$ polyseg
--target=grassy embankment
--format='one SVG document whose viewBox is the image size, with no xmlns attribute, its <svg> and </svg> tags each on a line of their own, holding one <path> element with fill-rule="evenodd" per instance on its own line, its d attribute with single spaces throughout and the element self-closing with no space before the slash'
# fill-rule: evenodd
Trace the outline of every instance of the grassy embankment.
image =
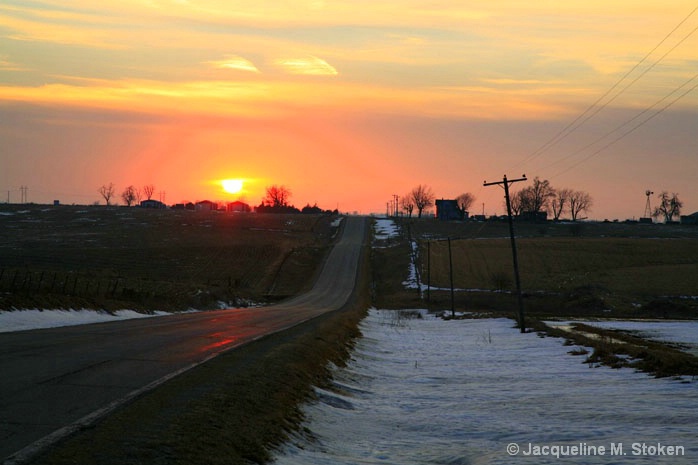
<svg viewBox="0 0 698 465">
<path fill-rule="evenodd" d="M 698 284 L 698 227 L 628 224 L 520 224 L 516 225 L 521 279 L 528 326 L 548 334 L 567 338 L 572 343 L 596 348 L 587 359 L 589 363 L 603 362 L 612 366 L 631 365 L 660 376 L 679 374 L 698 375 L 698 365 L 696 358 L 673 347 L 646 341 L 631 335 L 585 326 L 571 332 L 549 328 L 542 323 L 542 319 L 607 318 L 661 318 L 698 319 L 698 301 L 695 297 Z M 456 310 L 515 316 L 518 310 L 517 302 L 511 290 L 514 286 L 510 240 L 506 223 L 444 223 L 426 220 L 402 223 L 402 237 L 394 241 L 391 247 L 377 250 L 376 279 L 384 283 L 377 304 L 389 308 L 427 307 L 438 310 L 451 307 L 448 244 L 444 239 L 450 236 L 454 286 Z M 436 289 L 431 291 L 427 303 L 425 293 L 405 290 L 401 283 L 405 279 L 410 253 L 408 236 L 419 243 L 418 265 L 423 285 L 429 278 Z M 400 267 L 387 266 L 386 263 L 400 263 Z"/>
</svg>

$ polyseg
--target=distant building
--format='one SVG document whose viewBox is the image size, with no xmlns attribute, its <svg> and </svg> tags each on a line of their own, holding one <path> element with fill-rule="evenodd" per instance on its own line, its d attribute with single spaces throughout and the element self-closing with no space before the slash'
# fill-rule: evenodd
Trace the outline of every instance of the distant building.
<svg viewBox="0 0 698 465">
<path fill-rule="evenodd" d="M 144 208 L 159 209 L 164 209 L 167 207 L 164 203 L 157 200 L 151 199 L 147 199 L 149 200 L 144 200 L 140 202 L 140 207 Z"/>
<path fill-rule="evenodd" d="M 233 201 L 235 202 L 231 202 L 227 203 L 226 207 L 226 211 L 231 212 L 252 212 L 251 207 L 247 204 L 241 201 Z"/>
<path fill-rule="evenodd" d="M 690 215 L 682 215 L 680 218 L 680 223 L 683 225 L 698 225 L 698 212 L 696 212 Z"/>
<path fill-rule="evenodd" d="M 204 200 L 204 201 L 197 202 L 196 205 L 195 209 L 198 211 L 214 211 L 218 210 L 218 204 L 214 202 L 208 200 Z"/>
<path fill-rule="evenodd" d="M 526 211 L 528 212 L 523 212 L 516 217 L 517 220 L 522 221 L 536 223 L 543 223 L 547 221 L 547 212 L 543 211 Z"/>
<path fill-rule="evenodd" d="M 464 220 L 464 214 L 460 209 L 456 200 L 448 200 L 442 199 L 440 200 L 436 200 L 436 217 L 440 220 L 444 221 L 459 220 Z"/>
</svg>

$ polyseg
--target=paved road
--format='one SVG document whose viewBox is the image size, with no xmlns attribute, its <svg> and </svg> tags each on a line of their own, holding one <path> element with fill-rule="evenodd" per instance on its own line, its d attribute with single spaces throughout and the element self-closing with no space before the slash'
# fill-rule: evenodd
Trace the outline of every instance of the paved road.
<svg viewBox="0 0 698 465">
<path fill-rule="evenodd" d="M 0 458 L 7 458 L 5 463 L 14 463 L 43 441 L 48 442 L 98 415 L 105 414 L 127 398 L 132 397 L 180 372 L 209 359 L 219 353 L 339 308 L 347 302 L 355 287 L 359 261 L 366 230 L 366 220 L 362 218 L 346 218 L 342 236 L 331 252 L 313 289 L 307 293 L 274 306 L 252 309 L 233 309 L 118 322 L 12 333 L 0 333 Z M 11 455 L 28 446 L 24 451 L 10 459 Z"/>
</svg>

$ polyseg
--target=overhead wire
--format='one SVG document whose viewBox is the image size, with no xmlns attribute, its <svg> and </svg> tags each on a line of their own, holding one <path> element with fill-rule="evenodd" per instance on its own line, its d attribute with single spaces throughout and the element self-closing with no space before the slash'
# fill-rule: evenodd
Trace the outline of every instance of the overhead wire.
<svg viewBox="0 0 698 465">
<path fill-rule="evenodd" d="M 698 88 L 698 82 L 693 86 L 663 107 L 658 110 L 647 118 L 619 136 L 589 155 L 580 160 L 576 163 L 561 171 L 550 177 L 556 177 L 567 172 L 597 155 L 601 152 L 629 135 L 673 105 L 675 103 L 697 88 Z M 695 75 L 689 82 L 695 79 L 698 75 Z"/>
<path fill-rule="evenodd" d="M 698 72 L 694 76 L 657 101 L 652 105 L 646 108 L 631 118 L 597 139 L 566 156 L 549 163 L 548 168 L 567 160 L 581 153 L 599 143 L 613 134 L 619 131 L 653 109 L 698 78 Z M 693 88 L 683 94 L 677 99 L 673 101 L 666 107 L 640 124 L 640 126 L 656 116 L 681 98 L 682 98 L 693 90 L 696 86 L 693 87 Z M 606 149 L 608 146 L 604 146 Z"/>
<path fill-rule="evenodd" d="M 662 56 L 648 67 L 638 76 L 631 82 L 614 95 L 607 101 L 600 105 L 601 102 L 609 95 L 639 67 L 660 47 L 698 10 L 698 5 L 682 20 L 651 50 L 617 81 L 602 95 L 571 122 L 545 143 L 519 163 L 512 167 L 515 168 L 522 166 L 541 155 L 567 137 L 609 105 L 612 102 L 662 61 L 680 45 L 698 30 L 698 27 L 693 29 Z"/>
</svg>

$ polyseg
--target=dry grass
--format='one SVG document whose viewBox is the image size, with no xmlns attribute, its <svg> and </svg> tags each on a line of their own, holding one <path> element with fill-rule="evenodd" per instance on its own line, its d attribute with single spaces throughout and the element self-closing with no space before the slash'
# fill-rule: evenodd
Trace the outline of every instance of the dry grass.
<svg viewBox="0 0 698 465">
<path fill-rule="evenodd" d="M 214 308 L 221 301 L 239 305 L 249 300 L 260 301 L 276 300 L 300 292 L 307 281 L 307 274 L 316 268 L 330 243 L 330 217 L 316 215 L 232 214 L 228 213 L 95 207 L 2 206 L 0 219 L 0 309 L 23 308 L 100 308 L 109 310 L 121 308 L 175 310 L 190 308 Z"/>
<path fill-rule="evenodd" d="M 539 225 L 521 224 L 516 226 L 520 274 L 528 311 L 548 315 L 607 315 L 692 318 L 698 315 L 698 301 L 686 296 L 695 296 L 698 282 L 698 228 L 677 226 L 600 223 L 574 225 L 548 223 Z M 486 308 L 510 311 L 514 308 L 510 294 L 493 295 L 494 291 L 511 291 L 514 287 L 511 247 L 506 226 L 501 223 L 442 223 L 435 221 L 413 222 L 409 227 L 420 244 L 420 265 L 423 282 L 427 275 L 427 240 L 430 244 L 431 286 L 449 288 L 449 269 L 448 246 L 442 234 L 452 234 L 460 239 L 451 239 L 455 288 L 470 290 L 456 297 L 465 305 L 481 305 Z M 435 292 L 434 296 L 438 303 L 443 303 L 443 293 Z"/>
<path fill-rule="evenodd" d="M 644 298 L 665 295 L 693 295 L 698 286 L 698 240 L 688 239 L 587 238 L 525 238 L 517 241 L 522 284 L 526 292 L 569 292 L 579 288 L 593 286 L 608 289 L 613 292 L 632 297 Z M 452 240 L 452 247 L 455 287 L 496 290 L 501 286 L 502 276 L 511 276 L 512 259 L 510 241 L 506 239 Z M 442 241 L 431 244 L 431 276 L 433 284 L 439 287 L 447 287 L 449 281 L 447 243 Z M 422 258 L 426 255 L 426 248 L 423 244 L 421 250 Z M 426 274 L 425 258 L 422 259 L 423 274 Z"/>
</svg>

